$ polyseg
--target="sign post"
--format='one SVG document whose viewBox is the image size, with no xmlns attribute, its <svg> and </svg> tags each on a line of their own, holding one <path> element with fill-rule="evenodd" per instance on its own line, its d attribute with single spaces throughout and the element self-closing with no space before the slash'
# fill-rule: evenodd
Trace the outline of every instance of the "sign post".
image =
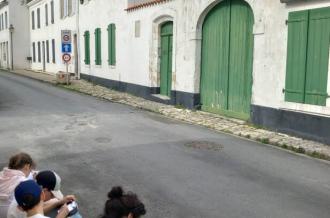
<svg viewBox="0 0 330 218">
<path fill-rule="evenodd" d="M 63 56 L 62 54 L 62 59 L 63 61 L 66 65 L 67 83 L 67 86 L 69 83 L 69 78 L 70 76 L 68 70 L 68 66 L 70 61 L 71 61 L 72 43 L 72 37 L 71 30 L 62 30 L 61 32 L 62 50 Z"/>
</svg>

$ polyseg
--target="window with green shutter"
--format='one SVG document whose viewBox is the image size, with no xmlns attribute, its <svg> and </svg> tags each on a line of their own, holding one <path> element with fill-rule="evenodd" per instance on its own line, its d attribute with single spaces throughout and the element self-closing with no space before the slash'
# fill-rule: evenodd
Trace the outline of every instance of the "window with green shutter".
<svg viewBox="0 0 330 218">
<path fill-rule="evenodd" d="M 329 63 L 330 28 L 330 7 L 326 8 L 316 9 L 306 11 L 292 12 L 289 14 L 288 27 L 288 40 L 287 65 L 285 95 L 285 101 L 309 104 L 324 106 L 326 105 L 326 99 L 329 97 L 327 91 L 327 86 Z"/>
<path fill-rule="evenodd" d="M 304 103 L 304 95 L 306 58 L 307 41 L 308 23 L 308 14 L 307 10 L 302 12 L 293 12 L 289 14 L 288 27 L 288 41 L 287 62 L 286 85 L 285 89 L 286 93 L 285 97 L 286 101 L 301 103 Z"/>
<path fill-rule="evenodd" d="M 101 65 L 101 37 L 101 30 L 100 28 L 96 28 L 95 31 L 95 64 L 97 65 Z"/>
<path fill-rule="evenodd" d="M 108 59 L 109 66 L 110 65 L 115 65 L 116 63 L 116 28 L 115 24 L 112 24 L 108 25 Z"/>
<path fill-rule="evenodd" d="M 89 31 L 85 31 L 84 36 L 84 45 L 85 57 L 84 61 L 86 65 L 89 65 L 90 63 L 90 35 Z"/>
</svg>

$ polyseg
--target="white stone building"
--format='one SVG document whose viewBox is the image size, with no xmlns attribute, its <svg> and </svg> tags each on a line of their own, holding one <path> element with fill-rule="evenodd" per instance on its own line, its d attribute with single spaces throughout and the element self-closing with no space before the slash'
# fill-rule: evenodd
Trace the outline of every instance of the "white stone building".
<svg viewBox="0 0 330 218">
<path fill-rule="evenodd" d="M 31 69 L 34 70 L 55 73 L 59 71 L 65 71 L 66 67 L 62 59 L 61 34 L 61 30 L 72 30 L 72 58 L 69 67 L 69 72 L 73 73 L 77 73 L 78 67 L 78 46 L 77 15 L 78 0 L 32 0 L 27 5 L 29 10 L 30 18 L 29 26 L 31 39 L 30 40 L 30 52 L 32 59 Z"/>
<path fill-rule="evenodd" d="M 195 108 L 249 120 L 253 123 L 269 128 L 302 136 L 330 143 L 330 106 L 329 49 L 330 27 L 330 0 L 303 1 L 299 0 L 90 0 L 84 0 L 80 6 L 79 19 L 81 54 L 81 77 L 89 79 L 108 87 L 127 92 L 152 100 Z"/>
<path fill-rule="evenodd" d="M 28 68 L 29 64 L 29 48 L 28 44 L 29 40 L 28 27 L 28 11 L 26 6 L 22 0 L 2 0 L 0 3 L 0 68 L 9 69 L 21 69 Z"/>
</svg>

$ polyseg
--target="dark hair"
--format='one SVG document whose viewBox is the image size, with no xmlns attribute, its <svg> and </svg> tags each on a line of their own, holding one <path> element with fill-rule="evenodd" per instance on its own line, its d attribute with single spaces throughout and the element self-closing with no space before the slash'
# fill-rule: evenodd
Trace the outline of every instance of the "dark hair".
<svg viewBox="0 0 330 218">
<path fill-rule="evenodd" d="M 24 168 L 25 165 L 30 165 L 33 169 L 35 166 L 35 164 L 33 160 L 29 154 L 25 153 L 18 153 L 10 158 L 8 166 L 9 169 L 21 170 L 20 169 Z"/>
<path fill-rule="evenodd" d="M 141 216 L 146 214 L 146 210 L 144 205 L 139 199 L 136 194 L 132 193 L 133 192 L 124 193 L 122 187 L 118 186 L 117 187 L 113 187 L 111 191 L 108 194 L 108 198 L 109 198 L 106 202 L 104 210 L 104 214 L 99 218 L 121 218 L 125 216 L 127 216 L 131 213 L 132 214 L 134 218 L 138 218 Z"/>
<path fill-rule="evenodd" d="M 23 199 L 24 202 L 29 202 L 24 205 L 20 206 L 24 211 L 28 211 L 32 209 L 37 205 L 39 204 L 41 200 L 39 196 L 39 198 L 35 198 L 33 195 L 29 194 L 28 194 L 23 197 L 24 201 Z"/>
</svg>

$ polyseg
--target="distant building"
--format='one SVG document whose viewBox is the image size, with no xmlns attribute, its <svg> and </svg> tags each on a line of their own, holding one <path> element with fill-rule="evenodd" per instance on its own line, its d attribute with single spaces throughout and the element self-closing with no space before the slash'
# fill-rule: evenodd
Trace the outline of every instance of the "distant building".
<svg viewBox="0 0 330 218">
<path fill-rule="evenodd" d="M 29 48 L 28 44 L 30 35 L 29 34 L 28 23 L 29 25 L 28 18 L 29 18 L 28 11 L 22 0 L 2 0 L 0 3 L 0 68 L 9 69 L 13 68 L 16 69 L 23 69 L 29 67 Z"/>
<path fill-rule="evenodd" d="M 299 0 L 188 0 L 80 0 L 79 21 L 81 53 L 81 77 L 114 89 L 131 93 L 151 100 L 194 108 L 247 120 L 268 128 L 330 143 L 330 87 L 329 68 L 330 8 L 330 0 L 303 1 Z"/>
<path fill-rule="evenodd" d="M 77 18 L 76 13 L 77 15 L 78 0 L 32 0 L 27 4 L 29 11 L 30 46 L 30 52 L 32 59 L 31 69 L 41 71 L 52 73 L 55 73 L 59 71 L 65 71 L 66 68 L 62 60 L 61 35 L 61 30 L 72 30 L 72 58 L 68 70 L 72 73 L 77 73 L 78 67 L 78 45 Z"/>
</svg>

